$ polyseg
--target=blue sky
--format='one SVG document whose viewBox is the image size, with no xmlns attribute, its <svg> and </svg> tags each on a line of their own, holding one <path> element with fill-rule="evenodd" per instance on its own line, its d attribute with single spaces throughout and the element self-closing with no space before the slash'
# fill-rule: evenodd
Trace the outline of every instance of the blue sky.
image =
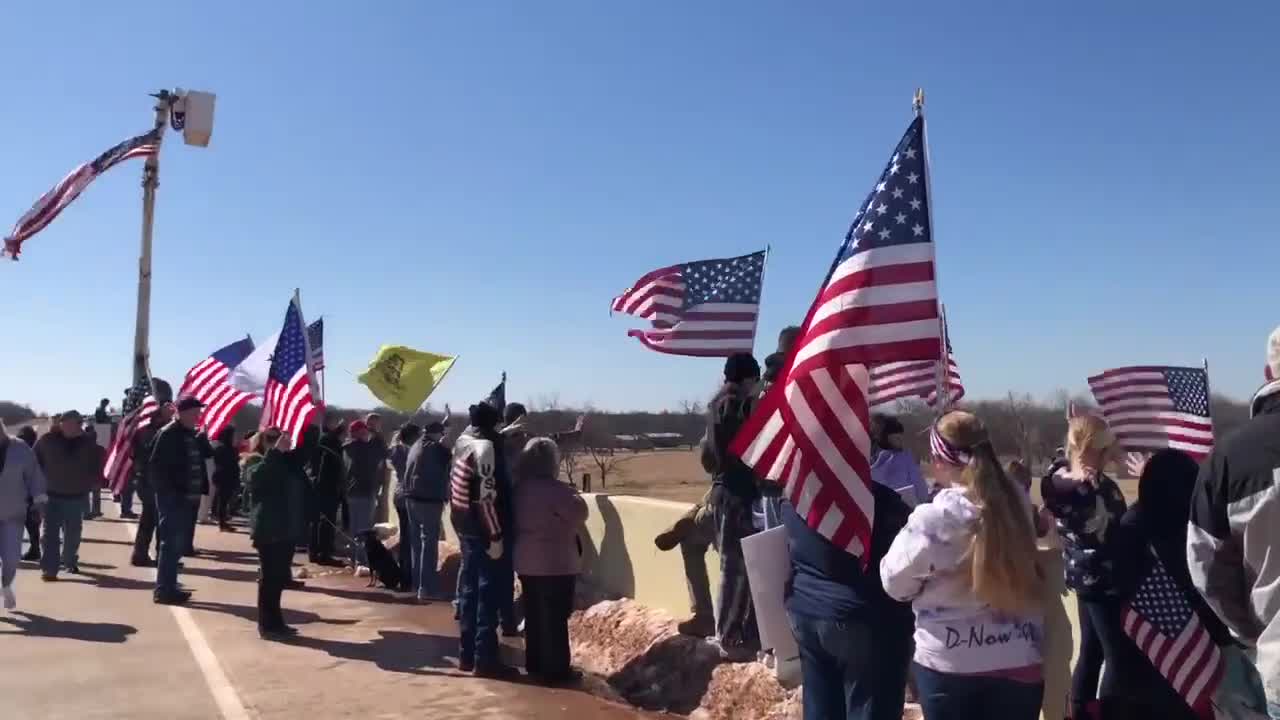
<svg viewBox="0 0 1280 720">
<path fill-rule="evenodd" d="M 21 4 L 3 10 L 0 217 L 4 229 L 70 168 L 151 125 L 149 90 L 179 85 L 218 93 L 216 133 L 208 150 L 165 144 L 156 223 L 152 369 L 172 381 L 214 349 L 249 332 L 259 339 L 278 329 L 289 295 L 300 286 L 307 318 L 327 317 L 330 401 L 361 406 L 373 400 L 354 379 L 382 342 L 462 355 L 435 400 L 461 404 L 483 395 L 507 369 L 512 399 L 558 394 L 563 403 L 659 410 L 711 393 L 720 361 L 653 354 L 625 335 L 631 319 L 608 316 L 608 300 L 644 272 L 674 262 L 746 253 L 771 244 L 757 354 L 770 351 L 778 328 L 802 318 L 850 220 L 909 120 L 912 89 L 926 88 L 940 280 L 958 362 L 972 396 L 1078 390 L 1090 372 L 1127 363 L 1211 364 L 1214 390 L 1244 397 L 1261 381 L 1264 338 L 1275 324 L 1276 206 L 1280 144 L 1274 137 L 1277 6 L 1273 3 L 1116 3 L 592 2 L 288 2 L 265 3 L 141 3 Z M 140 214 L 139 162 L 106 174 L 0 273 L 7 309 L 0 361 L 0 396 L 52 410 L 116 396 L 129 382 Z"/>
</svg>

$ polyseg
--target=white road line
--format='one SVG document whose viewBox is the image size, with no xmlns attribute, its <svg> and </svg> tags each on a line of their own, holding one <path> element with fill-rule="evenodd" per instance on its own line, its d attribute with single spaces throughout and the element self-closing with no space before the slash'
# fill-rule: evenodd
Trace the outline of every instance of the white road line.
<svg viewBox="0 0 1280 720">
<path fill-rule="evenodd" d="M 187 608 L 179 606 L 168 606 L 198 665 L 224 720 L 251 720 L 251 716 L 246 709 L 238 694 L 226 675 L 210 645 Z M 121 523 L 129 539 L 135 539 L 137 530 L 137 523 Z M 154 578 L 155 572 L 148 573 Z"/>
</svg>

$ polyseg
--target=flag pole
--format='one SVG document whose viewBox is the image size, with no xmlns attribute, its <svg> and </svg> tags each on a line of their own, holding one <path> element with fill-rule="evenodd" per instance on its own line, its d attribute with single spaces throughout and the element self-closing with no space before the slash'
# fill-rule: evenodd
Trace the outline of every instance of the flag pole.
<svg viewBox="0 0 1280 720">
<path fill-rule="evenodd" d="M 765 275 L 767 270 L 767 265 L 771 252 L 771 244 L 767 244 L 764 253 L 764 257 L 762 261 L 762 267 L 760 279 L 760 292 L 757 298 L 757 309 L 755 321 L 753 325 L 753 338 L 752 353 L 754 356 L 754 346 L 758 334 L 758 330 L 760 311 L 763 307 L 763 291 Z"/>
<path fill-rule="evenodd" d="M 165 130 L 173 103 L 178 97 L 166 89 L 152 95 L 156 99 L 154 125 L 156 133 L 156 152 L 146 158 L 142 178 L 143 196 L 141 243 L 139 260 L 133 367 L 133 378 L 135 383 L 144 377 L 148 377 L 149 351 L 149 324 L 151 293 L 153 226 L 156 191 L 158 187 L 159 155 Z"/>
<path fill-rule="evenodd" d="M 937 230 L 933 216 L 933 196 L 931 184 L 931 162 L 924 113 L 925 95 L 922 88 L 917 88 L 913 97 L 912 108 L 915 116 L 921 120 L 921 144 L 924 155 L 923 161 L 926 197 L 929 199 L 926 207 L 931 237 L 930 249 L 933 256 L 934 280 L 940 325 L 940 344 L 939 361 L 935 370 L 936 416 L 939 417 L 946 412 L 949 404 L 948 380 L 949 372 L 946 343 L 946 332 L 945 311 L 941 301 L 941 296 L 937 258 Z"/>
<path fill-rule="evenodd" d="M 1209 364 L 1206 356 L 1202 360 L 1203 367 L 1205 374 L 1206 392 L 1210 423 L 1212 423 L 1212 399 L 1209 372 Z"/>
</svg>

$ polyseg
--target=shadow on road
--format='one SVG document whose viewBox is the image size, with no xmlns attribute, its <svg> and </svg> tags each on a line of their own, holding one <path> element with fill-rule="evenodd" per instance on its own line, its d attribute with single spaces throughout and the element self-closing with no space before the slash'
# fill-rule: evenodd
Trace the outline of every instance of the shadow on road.
<svg viewBox="0 0 1280 720">
<path fill-rule="evenodd" d="M 358 590 L 351 590 L 335 587 L 329 584 L 325 585 L 310 583 L 298 592 L 309 592 L 320 593 L 344 599 L 372 603 L 402 605 L 417 605 L 416 601 L 412 595 L 397 596 L 389 591 L 373 588 Z"/>
<path fill-rule="evenodd" d="M 194 600 L 186 604 L 191 610 L 223 613 L 255 623 L 258 616 L 256 606 L 249 606 Z M 295 610 L 285 607 L 283 610 L 286 623 L 294 625 L 302 625 L 316 623 L 320 624 L 344 626 L 357 624 L 358 620 L 351 619 L 339 619 L 325 618 L 311 611 Z M 287 594 L 284 602 L 287 606 Z"/>
<path fill-rule="evenodd" d="M 379 637 L 369 642 L 351 642 L 310 637 L 302 634 L 288 644 L 325 651 L 333 657 L 374 663 L 380 670 L 415 675 L 458 675 L 454 659 L 457 649 L 457 638 L 397 631 L 379 631 Z"/>
<path fill-rule="evenodd" d="M 0 634 L 21 634 L 36 637 L 58 638 L 103 643 L 124 643 L 130 635 L 137 633 L 137 628 L 133 626 L 113 623 L 95 623 L 61 620 L 19 611 L 9 616 L 0 618 L 0 624 L 6 624 L 17 628 L 17 632 L 11 631 L 0 632 Z"/>
</svg>

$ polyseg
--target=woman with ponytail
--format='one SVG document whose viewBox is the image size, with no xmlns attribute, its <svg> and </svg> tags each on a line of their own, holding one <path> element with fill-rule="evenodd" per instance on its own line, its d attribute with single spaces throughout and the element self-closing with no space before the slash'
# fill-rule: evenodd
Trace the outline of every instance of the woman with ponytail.
<svg viewBox="0 0 1280 720">
<path fill-rule="evenodd" d="M 935 483 L 943 488 L 930 503 L 917 506 L 879 566 L 887 595 L 912 604 L 916 620 L 913 670 L 924 715 L 929 720 L 964 720 L 983 718 L 1034 720 L 1039 716 L 1044 691 L 1041 648 L 1043 624 L 1031 507 L 1024 492 L 1003 473 L 982 421 L 969 412 L 951 410 L 934 424 L 930 438 Z"/>
<path fill-rule="evenodd" d="M 1057 464 L 1041 482 L 1041 494 L 1046 507 L 1055 517 L 1063 548 L 1065 585 L 1076 594 L 1080 643 L 1072 678 L 1070 702 L 1073 720 L 1127 717 L 1120 708 L 1122 657 L 1118 651 L 1125 641 L 1121 619 L 1121 595 L 1115 564 L 1120 522 L 1127 509 L 1124 497 L 1116 483 L 1103 470 L 1116 448 L 1116 438 L 1104 420 L 1094 415 L 1078 415 L 1069 420 L 1065 464 Z M 1101 671 L 1106 660 L 1106 673 Z"/>
</svg>

